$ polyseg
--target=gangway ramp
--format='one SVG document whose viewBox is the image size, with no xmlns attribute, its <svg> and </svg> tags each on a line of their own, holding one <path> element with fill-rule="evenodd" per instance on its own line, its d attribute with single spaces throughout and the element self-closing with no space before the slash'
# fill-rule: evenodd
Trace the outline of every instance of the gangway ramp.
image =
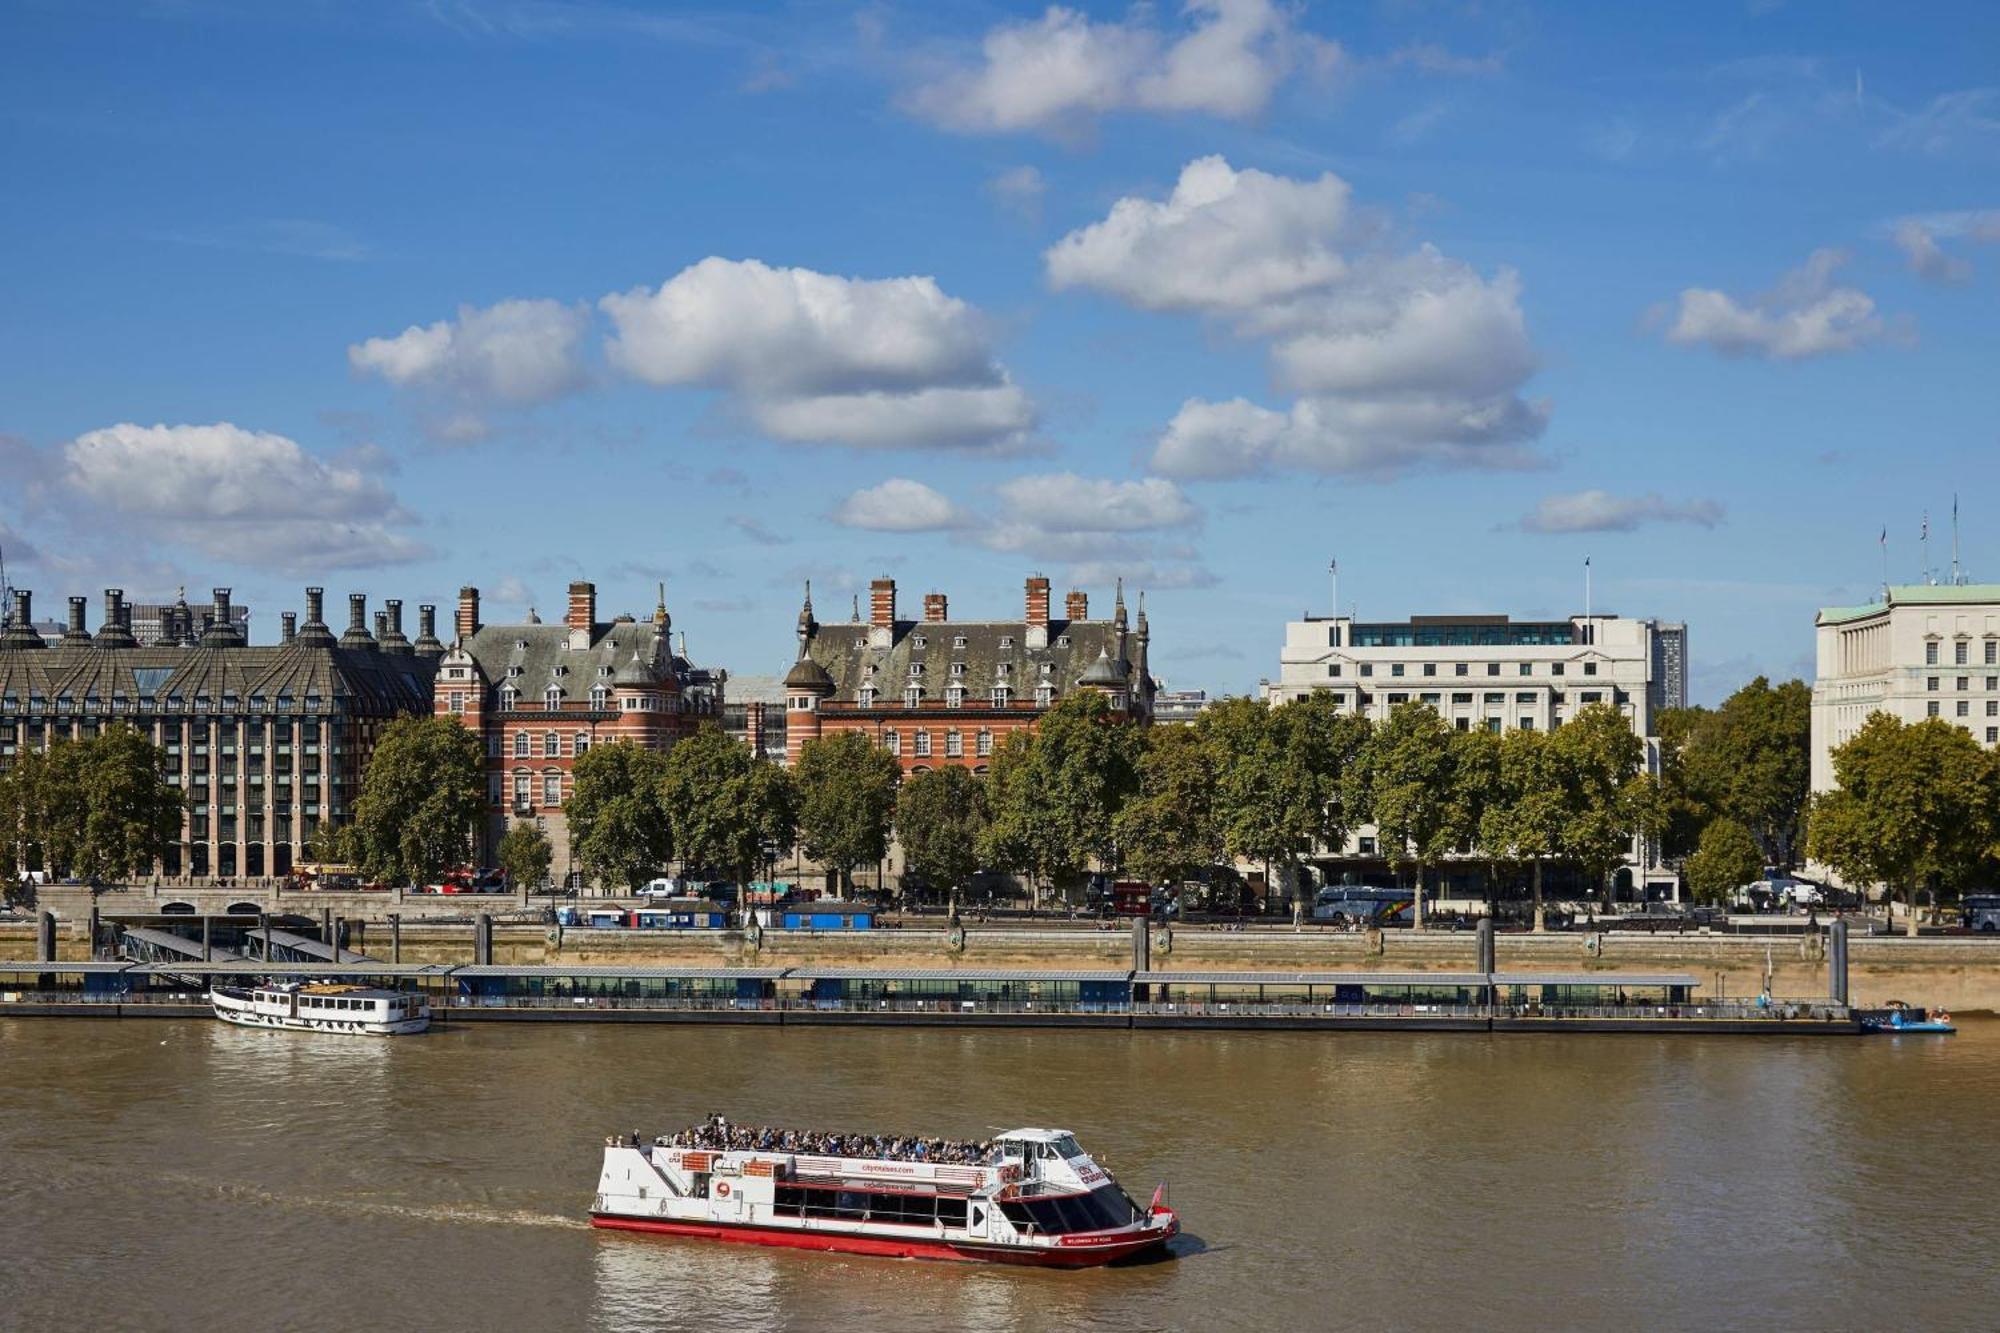
<svg viewBox="0 0 2000 1333">
<path fill-rule="evenodd" d="M 205 955 L 202 943 L 171 932 L 143 927 L 121 927 L 119 951 L 122 956 L 133 961 L 149 963 L 166 963 L 216 961 L 231 961 L 241 959 L 243 955 L 234 950 L 211 944 Z"/>
<path fill-rule="evenodd" d="M 271 961 L 293 963 L 370 963 L 378 961 L 363 954 L 279 929 L 254 928 L 245 933 L 246 956 Z"/>
</svg>

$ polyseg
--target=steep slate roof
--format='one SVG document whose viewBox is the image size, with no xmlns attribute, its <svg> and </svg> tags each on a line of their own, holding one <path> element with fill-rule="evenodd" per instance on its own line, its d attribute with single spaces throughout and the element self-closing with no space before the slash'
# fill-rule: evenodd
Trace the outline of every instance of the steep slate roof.
<svg viewBox="0 0 2000 1333">
<path fill-rule="evenodd" d="M 464 644 L 489 686 L 495 689 L 511 680 L 526 707 L 539 709 L 551 683 L 561 689 L 564 702 L 587 706 L 591 689 L 600 684 L 612 688 L 621 668 L 628 668 L 634 654 L 657 675 L 664 653 L 660 628 L 652 622 L 616 621 L 594 625 L 591 646 L 576 651 L 569 647 L 569 628 L 563 624 L 482 625 Z M 680 679 L 659 677 L 651 683 L 672 691 L 680 689 Z"/>
<path fill-rule="evenodd" d="M 1008 684 L 1017 702 L 1029 703 L 1044 680 L 1053 685 L 1058 700 L 1071 691 L 1102 652 L 1121 665 L 1120 678 L 1136 691 L 1142 685 L 1130 660 L 1121 660 L 1116 624 L 1110 620 L 1052 620 L 1048 627 L 1048 648 L 1029 649 L 1025 621 L 949 621 L 937 622 L 896 621 L 890 648 L 871 648 L 868 623 L 813 624 L 807 640 L 806 653 L 833 682 L 832 701 L 856 704 L 860 687 L 872 681 L 883 704 L 899 704 L 905 688 L 914 681 L 924 685 L 926 702 L 942 701 L 950 684 L 963 684 L 971 700 L 984 700 L 994 685 Z M 964 674 L 953 676 L 950 664 L 964 662 Z M 1012 668 L 1004 678 L 997 671 L 1003 662 Z M 924 668 L 918 677 L 910 674 L 912 663 Z M 966 640 L 963 649 L 953 645 L 960 636 Z M 1128 646 L 1126 659 L 1136 650 Z"/>
</svg>

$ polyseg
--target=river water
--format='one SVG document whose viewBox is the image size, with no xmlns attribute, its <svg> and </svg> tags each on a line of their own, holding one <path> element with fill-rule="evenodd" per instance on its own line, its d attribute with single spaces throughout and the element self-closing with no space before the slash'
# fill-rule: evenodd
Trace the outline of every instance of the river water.
<svg viewBox="0 0 2000 1333">
<path fill-rule="evenodd" d="M 1616 1036 L 1070 1033 L 469 1025 L 391 1041 L 246 1031 L 202 1020 L 0 1020 L 0 1324 L 9 1328 L 563 1330 L 1461 1329 L 2000 1328 L 2000 1023 L 1971 1024 L 1957 1038 L 1767 1039 Z M 1077 1274 L 852 1258 L 593 1231 L 584 1224 L 605 1133 L 674 1128 L 717 1109 L 744 1121 L 982 1136 L 1024 1123 L 1069 1127 L 1142 1201 L 1162 1179 L 1188 1230 L 1169 1262 Z"/>
</svg>

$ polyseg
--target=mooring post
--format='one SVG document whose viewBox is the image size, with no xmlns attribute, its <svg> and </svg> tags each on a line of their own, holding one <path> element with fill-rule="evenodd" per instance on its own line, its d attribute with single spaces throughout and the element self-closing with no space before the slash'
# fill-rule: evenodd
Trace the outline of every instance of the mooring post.
<svg viewBox="0 0 2000 1333">
<path fill-rule="evenodd" d="M 400 966 L 400 913 L 391 913 L 389 917 L 391 932 L 391 939 L 392 963 Z"/>
<path fill-rule="evenodd" d="M 202 962 L 207 963 L 212 961 L 211 946 L 211 915 L 205 912 L 202 916 Z"/>
<path fill-rule="evenodd" d="M 492 962 L 492 918 L 490 914 L 480 913 L 475 920 L 474 945 L 474 964 L 481 966 L 490 966 Z"/>
<path fill-rule="evenodd" d="M 55 913 L 45 910 L 40 913 L 38 926 L 37 961 L 52 962 L 56 960 L 56 930 L 57 924 Z"/>
<path fill-rule="evenodd" d="M 270 931 L 268 911 L 260 906 L 258 913 L 258 923 L 257 934 L 262 952 L 261 957 L 268 961 L 271 953 L 270 946 Z"/>
<path fill-rule="evenodd" d="M 1495 940 L 1494 923 L 1491 917 L 1483 917 L 1477 922 L 1475 933 L 1477 956 L 1477 970 L 1486 974 L 1492 974 L 1496 969 L 1495 956 Z"/>
<path fill-rule="evenodd" d="M 1827 956 L 1830 1000 L 1836 1005 L 1845 1006 L 1849 1004 L 1848 937 L 1848 923 L 1844 920 L 1835 920 L 1828 928 Z"/>
<path fill-rule="evenodd" d="M 321 912 L 322 941 L 333 952 L 334 960 L 337 961 L 338 952 L 337 945 L 332 936 L 333 924 L 332 911 L 331 907 L 322 907 Z"/>
<path fill-rule="evenodd" d="M 95 961 L 99 956 L 99 943 L 102 936 L 102 925 L 100 909 L 93 901 L 89 918 L 89 945 L 87 957 Z"/>
</svg>

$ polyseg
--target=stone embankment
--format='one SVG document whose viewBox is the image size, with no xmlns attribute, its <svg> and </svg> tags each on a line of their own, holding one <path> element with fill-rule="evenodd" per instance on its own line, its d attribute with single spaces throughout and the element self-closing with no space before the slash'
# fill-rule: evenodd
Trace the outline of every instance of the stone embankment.
<svg viewBox="0 0 2000 1333">
<path fill-rule="evenodd" d="M 622 931 L 497 924 L 492 954 L 495 964 L 700 967 L 816 967 L 870 969 L 1124 969 L 1132 966 L 1133 940 L 1128 930 L 1023 929 L 973 924 L 958 935 L 939 929 L 888 929 L 847 933 Z M 1496 966 L 1501 972 L 1688 973 L 1711 998 L 1755 996 L 1769 975 L 1771 993 L 1784 998 L 1824 997 L 1829 985 L 1822 937 L 1814 936 L 1503 934 L 1496 939 Z M 1150 966 L 1160 971 L 1477 971 L 1471 933 L 1234 931 L 1177 928 L 1154 931 Z M 1960 1011 L 2000 1012 L 2000 941 L 1975 938 L 1910 938 L 1856 935 L 1850 939 L 1850 998 L 1856 1005 L 1873 1006 L 1895 999 Z M 395 948 L 403 962 L 467 963 L 472 959 L 472 926 L 403 922 Z M 0 926 L 0 959 L 33 959 L 35 931 L 23 924 Z M 385 960 L 392 955 L 391 931 L 379 922 L 350 935 L 348 946 Z M 65 921 L 58 946 L 62 958 L 83 957 L 83 931 Z"/>
</svg>

